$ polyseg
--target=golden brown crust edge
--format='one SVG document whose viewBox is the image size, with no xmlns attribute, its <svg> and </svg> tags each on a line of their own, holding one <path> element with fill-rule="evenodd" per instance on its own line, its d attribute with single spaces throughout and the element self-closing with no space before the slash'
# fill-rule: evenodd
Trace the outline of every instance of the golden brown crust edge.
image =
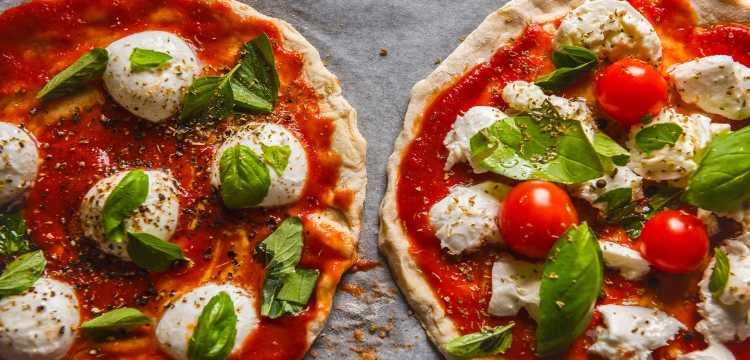
<svg viewBox="0 0 750 360">
<path fill-rule="evenodd" d="M 285 21 L 263 15 L 248 5 L 232 0 L 215 0 L 226 3 L 238 14 L 244 17 L 259 18 L 273 22 L 283 35 L 283 46 L 302 55 L 304 60 L 303 72 L 308 84 L 312 86 L 319 98 L 319 105 L 322 117 L 333 120 L 336 124 L 332 139 L 332 150 L 341 156 L 341 169 L 336 190 L 350 190 L 354 195 L 353 201 L 346 212 L 332 209 L 317 214 L 310 219 L 312 223 L 328 232 L 335 232 L 340 236 L 332 237 L 341 241 L 336 244 L 343 256 L 350 260 L 347 267 L 351 266 L 356 259 L 357 241 L 361 226 L 361 212 L 363 207 L 367 180 L 365 162 L 366 142 L 358 130 L 356 110 L 344 99 L 337 77 L 326 69 L 317 50 L 301 34 Z M 330 312 L 333 300 L 340 277 L 325 274 L 320 277 L 316 293 L 317 304 L 316 316 L 308 325 L 308 349 L 324 326 Z"/>
<path fill-rule="evenodd" d="M 459 334 L 452 321 L 446 317 L 440 300 L 436 296 L 409 253 L 409 242 L 398 217 L 396 192 L 401 159 L 407 148 L 419 131 L 423 113 L 434 97 L 457 80 L 470 68 L 487 60 L 497 49 L 510 44 L 522 33 L 526 26 L 532 23 L 546 23 L 561 17 L 580 4 L 583 0 L 512 0 L 500 9 L 489 15 L 436 70 L 413 87 L 410 101 L 404 120 L 404 128 L 395 143 L 394 150 L 388 162 L 388 188 L 381 204 L 379 245 L 381 251 L 389 263 L 393 275 L 406 299 L 422 324 L 431 340 L 446 357 L 444 346 Z M 727 22 L 750 23 L 750 3 L 745 0 L 691 0 L 700 24 Z"/>
</svg>

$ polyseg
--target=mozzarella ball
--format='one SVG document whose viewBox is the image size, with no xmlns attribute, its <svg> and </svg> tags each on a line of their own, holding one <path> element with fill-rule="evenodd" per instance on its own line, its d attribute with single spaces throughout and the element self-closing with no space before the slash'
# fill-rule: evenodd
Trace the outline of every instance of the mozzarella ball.
<svg viewBox="0 0 750 360">
<path fill-rule="evenodd" d="M 631 127 L 628 144 L 631 154 L 631 161 L 629 165 L 633 170 L 644 178 L 657 181 L 675 180 L 685 178 L 698 168 L 696 157 L 708 144 L 712 137 L 711 121 L 708 117 L 698 114 L 686 115 L 678 113 L 674 109 L 668 108 L 660 113 L 650 124 L 646 125 L 641 124 Z M 643 152 L 636 146 L 636 136 L 641 129 L 660 123 L 671 123 L 679 125 L 682 129 L 682 133 L 674 145 L 667 145 L 649 153 Z"/>
<path fill-rule="evenodd" d="M 494 316 L 515 316 L 521 308 L 525 309 L 534 320 L 538 318 L 540 299 L 540 287 L 544 264 L 540 262 L 535 263 L 516 259 L 509 255 L 503 253 L 493 265 L 492 272 L 492 290 L 490 302 L 488 308 L 488 313 Z"/>
<path fill-rule="evenodd" d="M 452 188 L 447 196 L 432 206 L 429 212 L 429 219 L 436 236 L 441 242 L 441 247 L 453 254 L 458 254 L 477 250 L 486 243 L 501 243 L 501 237 L 497 223 L 497 217 L 501 207 L 501 201 L 486 188 L 492 184 L 488 182 L 471 187 L 459 186 Z"/>
<path fill-rule="evenodd" d="M 42 278 L 38 279 L 33 287 L 24 294 L 0 298 L 0 357 L 6 360 L 54 360 L 61 359 L 69 350 L 74 342 L 80 321 L 79 306 L 74 290 L 70 285 L 50 278 Z"/>
<path fill-rule="evenodd" d="M 287 165 L 280 175 L 270 165 L 266 165 L 270 176 L 270 186 L 266 195 L 260 203 L 255 206 L 262 207 L 268 207 L 279 206 L 293 203 L 300 199 L 308 177 L 308 160 L 304 147 L 291 131 L 280 125 L 269 123 L 250 123 L 228 138 L 220 147 L 216 153 L 212 166 L 211 176 L 212 184 L 217 189 L 221 189 L 220 162 L 221 158 L 226 150 L 239 144 L 248 147 L 261 159 L 263 159 L 263 146 L 288 146 L 291 151 Z"/>
<path fill-rule="evenodd" d="M 636 280 L 640 279 L 650 271 L 650 264 L 642 256 L 640 252 L 626 246 L 610 241 L 599 241 L 602 252 L 603 260 L 607 267 L 617 269 L 621 274 L 623 278 L 630 280 Z"/>
<path fill-rule="evenodd" d="M 11 206 L 19 202 L 24 194 L 33 184 L 36 178 L 39 164 L 39 158 L 37 145 L 31 135 L 15 125 L 10 123 L 0 122 L 0 206 Z"/>
<path fill-rule="evenodd" d="M 445 167 L 445 171 L 449 170 L 456 164 L 461 162 L 468 161 L 475 173 L 482 173 L 487 171 L 480 168 L 473 163 L 471 159 L 471 152 L 470 141 L 472 137 L 482 130 L 492 125 L 497 121 L 507 117 L 503 112 L 493 107 L 483 106 L 471 107 L 463 116 L 458 116 L 444 140 L 444 144 L 449 152 Z"/>
<path fill-rule="evenodd" d="M 720 115 L 733 120 L 741 120 L 750 116 L 750 69 L 726 55 L 716 55 L 701 58 L 672 66 L 668 71 L 682 100 L 688 103 L 696 105 L 706 112 Z"/>
<path fill-rule="evenodd" d="M 221 292 L 226 292 L 231 298 L 237 318 L 236 336 L 232 353 L 238 352 L 250 334 L 257 330 L 259 321 L 256 306 L 256 299 L 248 294 L 242 289 L 230 284 L 219 284 L 209 283 L 196 288 L 180 297 L 170 304 L 158 323 L 156 330 L 156 337 L 161 348 L 175 360 L 186 360 L 187 356 L 189 339 L 191 338 L 201 313 L 210 300 Z"/>
<path fill-rule="evenodd" d="M 187 43 L 177 35 L 161 31 L 147 31 L 129 35 L 110 44 L 107 48 L 109 55 L 109 60 L 103 76 L 105 86 L 112 97 L 122 106 L 135 115 L 152 122 L 160 122 L 172 116 L 180 109 L 183 95 L 191 85 L 201 70 L 196 55 Z M 172 57 L 166 64 L 158 68 L 134 72 L 131 69 L 130 57 L 135 48 L 157 51 L 168 54 Z"/>
<path fill-rule="evenodd" d="M 167 241 L 174 233 L 176 229 L 180 212 L 180 208 L 177 190 L 177 182 L 169 173 L 159 170 L 149 170 L 145 172 L 148 177 L 149 189 L 146 199 L 136 211 L 123 221 L 124 227 L 127 232 L 146 233 Z M 107 199 L 111 193 L 129 171 L 123 171 L 99 181 L 90 189 L 83 199 L 80 210 L 80 214 L 84 232 L 86 236 L 96 241 L 104 252 L 121 258 L 125 260 L 130 260 L 127 250 L 127 240 L 120 243 L 115 243 L 108 240 L 104 232 L 102 212 Z"/>
<path fill-rule="evenodd" d="M 605 175 L 599 178 L 588 181 L 578 185 L 571 186 L 571 194 L 576 197 L 586 200 L 594 207 L 601 210 L 606 210 L 606 204 L 596 202 L 599 197 L 608 192 L 616 189 L 627 188 L 631 188 L 631 200 L 637 200 L 643 197 L 642 184 L 642 177 L 635 173 L 628 166 L 617 166 L 613 174 Z"/>
<path fill-rule="evenodd" d="M 596 53 L 600 59 L 605 59 L 612 62 L 627 57 L 635 57 L 649 62 L 653 65 L 658 65 L 661 60 L 662 50 L 660 40 L 650 22 L 626 1 L 614 0 L 593 0 L 585 2 L 565 16 L 555 34 L 553 45 L 558 50 L 564 45 L 574 45 L 589 49 Z"/>
</svg>

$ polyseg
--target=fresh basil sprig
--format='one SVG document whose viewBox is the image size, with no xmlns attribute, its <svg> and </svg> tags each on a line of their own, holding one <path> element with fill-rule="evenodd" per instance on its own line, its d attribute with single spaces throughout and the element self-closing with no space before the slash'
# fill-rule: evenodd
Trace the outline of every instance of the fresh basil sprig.
<svg viewBox="0 0 750 360">
<path fill-rule="evenodd" d="M 258 251 L 265 256 L 266 271 L 263 289 L 263 301 L 261 307 L 261 314 L 272 319 L 289 314 L 296 314 L 303 310 L 307 304 L 315 288 L 319 274 L 318 270 L 306 269 L 297 267 L 301 257 L 303 243 L 302 234 L 303 227 L 299 218 L 288 218 L 270 235 L 257 247 Z"/>
<path fill-rule="evenodd" d="M 554 51 L 552 56 L 552 60 L 557 69 L 537 79 L 535 83 L 543 89 L 549 91 L 560 91 L 581 77 L 589 73 L 595 69 L 597 64 L 597 55 L 590 50 L 585 48 L 571 45 L 563 45 L 560 50 Z"/>
<path fill-rule="evenodd" d="M 536 332 L 537 343 L 536 350 L 539 355 L 546 356 L 565 350 L 587 327 L 591 319 L 594 306 L 600 293 L 603 281 L 603 267 L 602 256 L 596 236 L 586 223 L 569 228 L 556 242 L 551 250 L 545 263 L 540 289 L 540 303 L 538 324 Z"/>
<path fill-rule="evenodd" d="M 106 238 L 115 243 L 121 243 L 127 239 L 127 234 L 123 222 L 127 218 L 136 211 L 141 204 L 146 200 L 149 190 L 149 179 L 144 170 L 139 169 L 128 172 L 115 187 L 106 199 L 102 212 L 102 219 Z"/>
<path fill-rule="evenodd" d="M 664 187 L 658 189 L 654 194 L 647 198 L 634 202 L 630 200 L 632 196 L 632 190 L 629 188 L 624 188 L 614 189 L 601 195 L 595 202 L 607 204 L 605 214 L 607 222 L 621 225 L 624 229 L 630 238 L 635 239 L 639 238 L 645 222 L 651 217 L 663 209 L 675 206 L 683 191 L 677 188 Z"/>
<path fill-rule="evenodd" d="M 719 298 L 723 293 L 728 282 L 730 271 L 730 264 L 726 253 L 720 248 L 716 248 L 715 253 L 715 263 L 709 281 L 709 288 L 714 298 Z"/>
<path fill-rule="evenodd" d="M 0 276 L 0 297 L 22 294 L 34 285 L 44 272 L 47 263 L 42 250 L 37 250 L 20 256 L 9 264 Z"/>
<path fill-rule="evenodd" d="M 750 127 L 745 127 L 738 131 L 716 137 L 709 145 L 705 152 L 697 170 L 690 176 L 684 199 L 687 202 L 697 207 L 717 212 L 729 212 L 739 209 L 750 196 Z"/>
<path fill-rule="evenodd" d="M 86 83 L 98 78 L 102 75 L 106 67 L 108 60 L 108 54 L 107 50 L 100 48 L 94 48 L 80 57 L 77 61 L 52 78 L 37 94 L 35 98 L 46 101 L 61 97 L 69 94 L 83 87 Z"/>
<path fill-rule="evenodd" d="M 184 260 L 186 259 L 180 247 L 173 243 L 158 238 L 147 233 L 132 233 L 131 231 L 127 245 L 127 253 L 135 264 L 144 269 L 155 272 L 163 272 L 169 269 L 175 261 Z"/>
<path fill-rule="evenodd" d="M 606 158 L 611 158 L 614 164 L 620 166 L 624 166 L 628 163 L 630 156 L 629 151 L 624 148 L 606 134 L 600 131 L 596 131 L 594 136 L 593 147 L 598 154 Z"/>
<path fill-rule="evenodd" d="M 260 203 L 267 194 L 271 183 L 269 171 L 262 159 L 248 147 L 244 145 L 238 144 L 225 150 L 220 159 L 219 164 L 219 169 L 221 184 L 220 193 L 224 203 L 228 208 L 235 209 L 245 208 L 254 206 Z"/>
<path fill-rule="evenodd" d="M 549 101 L 545 101 L 542 107 L 526 114 L 502 119 L 472 137 L 470 143 L 473 163 L 477 164 L 487 170 L 517 180 L 538 179 L 567 184 L 580 183 L 603 176 L 608 167 L 586 136 L 579 121 L 564 119 Z"/>
<path fill-rule="evenodd" d="M 666 146 L 674 146 L 675 144 L 683 133 L 683 129 L 678 125 L 674 123 L 659 123 L 646 127 L 637 132 L 635 138 L 635 145 L 642 151 L 649 153 L 653 151 L 658 150 Z"/>
<path fill-rule="evenodd" d="M 139 72 L 160 67 L 170 61 L 173 58 L 169 54 L 149 49 L 135 48 L 129 58 L 132 72 Z"/>
<path fill-rule="evenodd" d="M 291 148 L 285 145 L 283 146 L 268 146 L 261 144 L 261 146 L 263 153 L 263 157 L 266 163 L 272 167 L 279 176 L 282 175 L 288 163 L 291 153 Z"/>
<path fill-rule="evenodd" d="M 102 314 L 95 318 L 87 321 L 81 325 L 81 329 L 89 336 L 97 339 L 128 332 L 139 326 L 150 324 L 152 323 L 152 319 L 136 309 L 132 308 L 120 308 Z"/>
<path fill-rule="evenodd" d="M 513 321 L 507 325 L 496 327 L 492 329 L 487 329 L 455 338 L 448 343 L 445 348 L 446 352 L 455 357 L 460 358 L 470 358 L 483 356 L 487 356 L 505 353 L 512 346 L 512 334 L 510 330 L 514 325 Z"/>
<path fill-rule="evenodd" d="M 190 360 L 223 360 L 229 357 L 236 341 L 237 329 L 237 318 L 232 299 L 226 292 L 222 291 L 210 299 L 199 317 L 197 324 L 189 341 L 187 358 Z"/>
<path fill-rule="evenodd" d="M 230 84 L 231 79 L 238 66 L 237 66 L 224 76 L 212 76 L 196 79 L 188 90 L 183 102 L 183 107 L 180 115 L 180 119 L 184 124 L 198 119 L 211 120 L 209 121 L 219 120 L 231 113 L 233 106 L 232 90 Z"/>
<path fill-rule="evenodd" d="M 631 201 L 632 197 L 632 188 L 618 188 L 609 191 L 599 196 L 594 202 L 596 204 L 602 203 L 606 205 L 607 210 L 613 209 L 612 210 L 624 207 L 628 205 Z"/>
<path fill-rule="evenodd" d="M 26 225 L 24 220 L 20 211 L 16 211 L 9 213 L 0 213 L 0 255 L 9 255 L 30 250 L 29 249 L 29 243 Z"/>
</svg>

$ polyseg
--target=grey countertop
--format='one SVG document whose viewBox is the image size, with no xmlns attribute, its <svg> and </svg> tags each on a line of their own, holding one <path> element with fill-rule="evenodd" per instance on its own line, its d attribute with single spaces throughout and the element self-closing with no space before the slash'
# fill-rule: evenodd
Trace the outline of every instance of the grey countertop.
<svg viewBox="0 0 750 360">
<path fill-rule="evenodd" d="M 325 63 L 341 80 L 345 96 L 358 111 L 360 130 L 368 142 L 367 155 L 368 186 L 359 251 L 361 258 L 379 261 L 381 265 L 371 270 L 347 274 L 340 285 L 350 291 L 338 291 L 328 324 L 307 356 L 316 359 L 431 359 L 441 357 L 428 340 L 391 279 L 389 271 L 377 248 L 379 203 L 386 189 L 386 161 L 392 150 L 394 140 L 402 128 L 402 118 L 408 103 L 410 90 L 414 83 L 427 76 L 442 58 L 446 57 L 490 12 L 504 4 L 505 0 L 243 0 L 263 13 L 286 20 L 295 26 L 320 52 Z M 24 0 L 0 0 L 0 8 L 7 8 Z M 381 49 L 387 49 L 387 56 L 380 56 Z"/>
</svg>

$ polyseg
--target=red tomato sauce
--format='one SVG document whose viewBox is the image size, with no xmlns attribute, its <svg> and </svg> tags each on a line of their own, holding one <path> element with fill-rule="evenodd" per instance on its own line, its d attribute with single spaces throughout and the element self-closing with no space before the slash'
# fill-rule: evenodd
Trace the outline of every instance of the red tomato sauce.
<svg viewBox="0 0 750 360">
<path fill-rule="evenodd" d="M 43 160 L 35 186 L 31 190 L 23 213 L 35 245 L 44 251 L 49 262 L 47 272 L 76 286 L 84 322 L 95 314 L 123 306 L 135 307 L 158 319 L 165 305 L 177 295 L 207 281 L 232 281 L 252 291 L 260 308 L 264 263 L 253 255 L 255 247 L 288 216 L 305 217 L 328 206 L 350 206 L 345 197 L 333 205 L 333 191 L 339 178 L 340 158 L 330 150 L 334 123 L 320 116 L 317 93 L 304 81 L 302 55 L 283 49 L 281 34 L 272 22 L 238 17 L 226 4 L 181 0 L 139 0 L 123 1 L 97 0 L 36 1 L 5 11 L 0 18 L 0 104 L 3 120 L 22 124 L 36 136 Z M 93 47 L 105 47 L 112 41 L 132 33 L 156 29 L 177 33 L 193 46 L 207 74 L 222 73 L 236 63 L 240 46 L 265 31 L 271 38 L 281 80 L 280 99 L 274 112 L 259 119 L 283 124 L 299 137 L 309 157 L 309 174 L 302 200 L 288 208 L 227 211 L 210 185 L 208 166 L 227 123 L 218 124 L 216 129 L 180 136 L 176 134 L 173 120 L 157 126 L 135 118 L 108 98 L 100 83 L 81 96 L 88 100 L 71 116 L 56 118 L 54 107 L 64 103 L 40 104 L 33 96 L 53 76 Z M 192 263 L 161 274 L 150 274 L 129 263 L 104 256 L 83 235 L 77 213 L 83 196 L 95 182 L 117 171 L 136 168 L 169 169 L 179 183 L 181 212 L 178 228 L 171 241 L 180 245 Z M 246 341 L 244 351 L 236 358 L 275 359 L 301 358 L 308 347 L 307 326 L 318 313 L 327 309 L 313 296 L 306 310 L 299 315 L 272 320 L 261 318 L 259 329 Z M 166 359 L 153 337 L 154 326 L 141 328 L 130 338 L 100 344 L 79 336 L 68 356 L 73 359 L 101 358 Z M 325 234 L 306 233 L 301 266 L 318 269 L 336 280 L 353 262 L 330 247 Z"/>
<path fill-rule="evenodd" d="M 498 95 L 505 84 L 515 80 L 531 81 L 555 68 L 550 62 L 552 36 L 537 25 L 531 25 L 511 44 L 498 50 L 489 61 L 475 66 L 433 98 L 418 123 L 417 135 L 402 156 L 397 194 L 398 211 L 411 244 L 410 252 L 450 318 L 461 333 L 472 333 L 484 327 L 515 322 L 513 347 L 504 355 L 511 359 L 534 359 L 535 323 L 523 310 L 517 317 L 501 318 L 490 316 L 487 311 L 491 293 L 491 268 L 501 249 L 495 248 L 469 255 L 453 256 L 442 250 L 429 222 L 429 209 L 447 195 L 451 187 L 461 184 L 474 184 L 488 179 L 513 184 L 512 180 L 496 175 L 475 175 L 467 164 L 458 164 L 449 172 L 443 170 L 447 153 L 443 141 L 457 116 L 477 105 L 495 106 L 504 110 L 507 106 Z M 739 25 L 721 25 L 706 29 L 697 27 L 695 17 L 684 0 L 630 0 L 653 23 L 662 40 L 666 58 L 683 61 L 709 54 L 730 54 L 745 63 L 750 45 L 750 29 Z M 696 310 L 698 284 L 702 270 L 688 276 L 657 274 L 644 281 L 627 281 L 614 271 L 607 270 L 600 304 L 629 303 L 661 308 L 691 328 L 701 319 Z M 656 359 L 672 359 L 679 353 L 702 349 L 706 345 L 701 335 L 693 331 L 682 332 L 670 345 L 653 352 Z M 600 238 L 635 246 L 620 228 L 600 224 L 588 203 L 575 201 L 580 215 L 595 228 Z M 588 359 L 586 348 L 592 344 L 593 329 L 602 321 L 596 313 L 589 329 L 573 344 L 564 359 Z M 738 356 L 750 353 L 748 344 L 729 344 Z M 572 91 L 586 94 L 585 90 L 575 86 Z"/>
</svg>

